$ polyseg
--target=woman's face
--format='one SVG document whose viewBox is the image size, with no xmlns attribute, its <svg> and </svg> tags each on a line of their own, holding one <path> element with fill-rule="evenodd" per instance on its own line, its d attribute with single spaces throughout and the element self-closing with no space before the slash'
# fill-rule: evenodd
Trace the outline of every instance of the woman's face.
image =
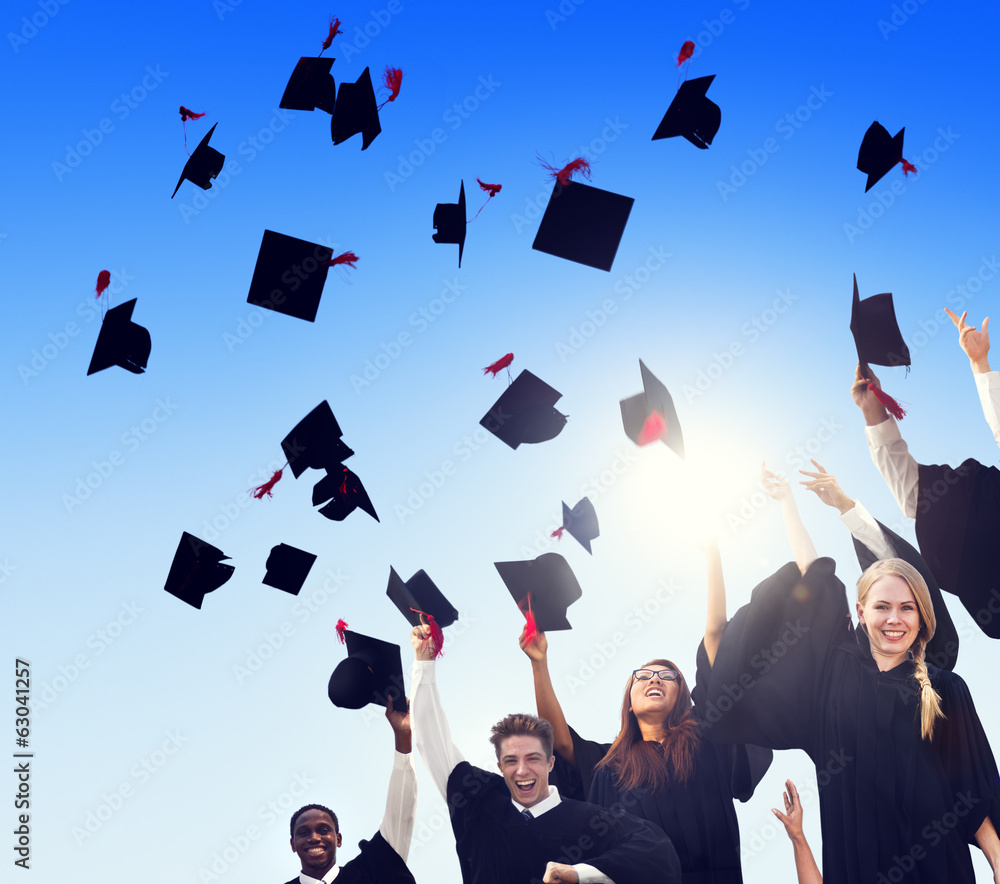
<svg viewBox="0 0 1000 884">
<path fill-rule="evenodd" d="M 903 578 L 893 575 L 888 575 L 879 579 L 871 586 L 864 605 L 857 603 L 857 613 L 860 621 L 866 628 L 873 655 L 901 662 L 918 636 L 921 624 L 918 608 L 911 589 Z"/>
<path fill-rule="evenodd" d="M 630 689 L 630 701 L 632 712 L 638 717 L 651 717 L 665 719 L 674 708 L 680 690 L 679 673 L 663 664 L 647 663 L 639 669 L 653 673 L 651 677 L 645 679 L 634 675 Z M 674 679 L 668 678 L 672 674 Z"/>
</svg>

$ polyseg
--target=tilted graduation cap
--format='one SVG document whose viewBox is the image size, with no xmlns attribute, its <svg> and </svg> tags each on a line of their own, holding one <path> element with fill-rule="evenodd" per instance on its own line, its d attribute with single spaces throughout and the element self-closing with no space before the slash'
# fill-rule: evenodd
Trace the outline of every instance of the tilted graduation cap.
<svg viewBox="0 0 1000 884">
<path fill-rule="evenodd" d="M 571 629 L 566 613 L 569 606 L 582 596 L 582 591 L 567 561 L 558 553 L 545 553 L 533 560 L 493 563 L 512 597 L 524 614 L 528 611 L 528 598 L 530 594 L 530 607 L 538 630 L 545 632 Z"/>
<path fill-rule="evenodd" d="M 591 541 L 599 536 L 598 522 L 595 509 L 589 498 L 584 497 L 571 509 L 563 500 L 562 505 L 562 525 L 551 534 L 561 539 L 563 530 L 567 531 L 586 549 L 588 553 L 592 554 Z"/>
<path fill-rule="evenodd" d="M 280 108 L 305 111 L 321 110 L 333 115 L 336 101 L 336 84 L 331 72 L 335 58 L 309 57 L 301 57 L 298 62 L 287 84 L 279 104 Z"/>
<path fill-rule="evenodd" d="M 610 271 L 634 202 L 633 198 L 610 192 L 571 179 L 564 185 L 557 182 L 542 218 L 532 248 L 554 256 L 599 269 Z"/>
<path fill-rule="evenodd" d="M 348 656 L 338 664 L 329 680 L 328 695 L 332 703 L 340 708 L 359 709 L 371 703 L 387 706 L 387 697 L 392 695 L 394 710 L 406 709 L 405 692 L 400 650 L 399 646 L 349 630 L 343 630 Z"/>
<path fill-rule="evenodd" d="M 391 566 L 386 594 L 400 612 L 413 627 L 421 624 L 420 613 L 432 616 L 439 627 L 446 627 L 458 620 L 458 612 L 438 588 L 424 570 L 417 571 L 408 581 L 404 581 Z"/>
<path fill-rule="evenodd" d="M 434 242 L 445 244 L 459 244 L 459 258 L 458 263 L 460 268 L 462 259 L 467 230 L 466 205 L 464 186 L 464 180 L 461 181 L 459 199 L 457 204 L 440 203 L 436 206 L 433 215 L 433 225 L 437 231 L 433 236 Z"/>
<path fill-rule="evenodd" d="M 314 486 L 312 500 L 314 505 L 329 501 L 319 510 L 320 514 L 333 521 L 341 521 L 356 509 L 360 508 L 377 521 L 380 521 L 368 494 L 358 476 L 343 465 L 328 470 L 328 474 Z"/>
<path fill-rule="evenodd" d="M 683 82 L 651 139 L 656 140 L 677 136 L 682 136 L 700 149 L 707 149 L 712 142 L 720 126 L 721 120 L 721 110 L 716 104 L 707 98 L 707 92 L 716 75 L 711 75 Z"/>
<path fill-rule="evenodd" d="M 280 443 L 293 474 L 296 479 L 307 469 L 335 469 L 355 453 L 342 440 L 342 431 L 327 400 L 324 400 L 298 423 Z"/>
<path fill-rule="evenodd" d="M 203 541 L 187 532 L 183 532 L 169 571 L 164 587 L 166 591 L 194 607 L 200 610 L 205 595 L 221 586 L 229 580 L 235 570 L 233 566 L 221 564 L 221 560 L 230 558 L 216 547 Z"/>
<path fill-rule="evenodd" d="M 311 322 L 315 319 L 329 269 L 328 263 L 332 258 L 332 251 L 327 247 L 265 229 L 247 298 L 248 303 Z"/>
<path fill-rule="evenodd" d="M 317 556 L 286 544 L 282 543 L 273 547 L 266 562 L 266 573 L 262 582 L 266 585 L 274 587 L 294 595 L 299 593 Z"/>
<path fill-rule="evenodd" d="M 367 67 L 355 83 L 341 83 L 331 121 L 331 136 L 334 144 L 339 144 L 358 133 L 363 134 L 362 150 L 366 149 L 381 131 L 377 105 L 369 69 Z"/>
<path fill-rule="evenodd" d="M 868 175 L 866 192 L 897 164 L 902 162 L 905 175 L 918 170 L 903 158 L 903 146 L 905 126 L 894 136 L 890 136 L 887 130 L 876 121 L 867 130 L 859 150 L 857 168 Z"/>
<path fill-rule="evenodd" d="M 652 373 L 640 358 L 639 362 L 644 392 L 620 401 L 621 414 L 626 435 L 638 445 L 645 445 L 659 438 L 683 458 L 684 454 L 683 438 L 680 423 L 671 397 L 667 389 Z"/>
<path fill-rule="evenodd" d="M 563 395 L 525 369 L 515 379 L 481 420 L 479 424 L 514 450 L 522 443 L 538 443 L 552 439 L 560 433 L 566 424 L 566 416 L 555 409 L 554 405 Z"/>
<path fill-rule="evenodd" d="M 869 364 L 889 366 L 910 366 L 910 356 L 908 348 L 902 336 L 897 322 L 891 293 L 883 293 L 872 296 L 862 301 L 859 296 L 856 275 L 854 275 L 852 308 L 850 328 L 855 340 L 861 374 L 866 379 L 871 380 Z M 879 388 L 870 384 L 869 388 L 886 408 L 899 420 L 906 414 L 892 397 Z"/>
<path fill-rule="evenodd" d="M 116 365 L 136 374 L 144 372 L 151 349 L 151 338 L 147 329 L 133 322 L 131 318 L 137 299 L 132 299 L 108 311 L 103 320 L 87 374 L 89 375 Z"/>
<path fill-rule="evenodd" d="M 216 122 L 204 137 L 186 163 L 171 198 L 173 198 L 184 180 L 188 180 L 204 190 L 211 188 L 211 179 L 215 178 L 222 170 L 225 160 L 225 155 L 209 146 L 209 141 L 218 124 Z"/>
</svg>

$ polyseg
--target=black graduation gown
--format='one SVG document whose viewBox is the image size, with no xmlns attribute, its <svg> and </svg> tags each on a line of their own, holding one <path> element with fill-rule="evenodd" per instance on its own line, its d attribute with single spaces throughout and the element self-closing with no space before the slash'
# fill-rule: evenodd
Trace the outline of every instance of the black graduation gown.
<svg viewBox="0 0 1000 884">
<path fill-rule="evenodd" d="M 932 742 L 920 737 L 919 693 L 910 661 L 880 673 L 863 630 L 852 630 L 844 587 L 834 573 L 834 561 L 825 558 L 816 560 L 803 577 L 791 562 L 755 588 L 750 602 L 735 614 L 724 634 L 712 672 L 707 707 L 710 740 L 749 741 L 778 749 L 802 748 L 817 767 L 823 839 L 823 875 L 825 884 L 881 884 L 898 881 L 915 884 L 971 884 L 975 880 L 968 844 L 987 815 L 1000 826 L 1000 783 L 996 763 L 965 683 L 955 674 L 928 665 L 930 680 L 940 695 L 946 719 L 937 721 Z"/>
<path fill-rule="evenodd" d="M 382 836 L 381 832 L 377 832 L 371 841 L 360 841 L 360 854 L 342 866 L 336 878 L 336 884 L 415 884 L 415 880 L 404 861 Z M 299 874 L 286 884 L 299 884 Z"/>
<path fill-rule="evenodd" d="M 618 884 L 682 884 L 677 853 L 662 832 L 648 822 L 625 813 L 613 813 L 588 803 L 565 798 L 555 807 L 528 823 L 514 806 L 504 778 L 461 761 L 448 777 L 447 796 L 464 884 L 540 884 L 548 862 L 590 863 Z"/>
<path fill-rule="evenodd" d="M 606 807 L 618 807 L 652 822 L 664 830 L 677 850 L 683 874 L 683 884 L 742 884 L 738 822 L 733 800 L 747 801 L 770 765 L 772 754 L 770 750 L 744 745 L 718 745 L 702 739 L 692 776 L 686 783 L 671 782 L 666 789 L 654 792 L 648 787 L 625 791 L 618 787 L 616 774 L 609 768 L 594 769 L 611 746 L 584 740 L 571 729 L 576 757 L 582 780 L 589 785 L 588 801 Z M 711 669 L 703 642 L 698 648 L 696 685 L 692 694 L 696 717 L 704 700 Z"/>
</svg>

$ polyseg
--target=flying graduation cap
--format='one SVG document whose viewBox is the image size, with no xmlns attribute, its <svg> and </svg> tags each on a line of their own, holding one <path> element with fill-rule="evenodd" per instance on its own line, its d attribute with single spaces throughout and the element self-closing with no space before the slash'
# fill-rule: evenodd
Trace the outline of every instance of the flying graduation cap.
<svg viewBox="0 0 1000 884">
<path fill-rule="evenodd" d="M 331 135 L 334 145 L 339 144 L 358 133 L 362 134 L 362 150 L 366 149 L 381 132 L 378 110 L 369 69 L 367 67 L 355 83 L 341 83 L 331 120 Z"/>
<path fill-rule="evenodd" d="M 218 124 L 216 122 L 204 137 L 186 163 L 171 198 L 173 198 L 184 180 L 189 180 L 205 191 L 211 187 L 211 179 L 215 179 L 222 170 L 225 160 L 225 155 L 209 146 L 209 141 Z"/>
<path fill-rule="evenodd" d="M 110 310 L 105 314 L 88 370 L 87 376 L 115 365 L 137 374 L 144 372 L 151 349 L 151 338 L 147 329 L 135 323 L 131 319 L 137 299 L 132 299 Z"/>
<path fill-rule="evenodd" d="M 566 559 L 556 553 L 545 553 L 532 560 L 493 563 L 517 606 L 526 616 L 530 611 L 537 630 L 544 632 L 572 629 L 566 615 L 568 607 L 582 596 L 582 590 Z"/>
<path fill-rule="evenodd" d="M 391 566 L 386 594 L 411 626 L 417 626 L 424 622 L 432 628 L 428 639 L 432 640 L 439 656 L 443 653 L 443 629 L 458 620 L 458 612 L 433 582 L 424 570 L 420 570 L 408 580 L 404 582 Z"/>
<path fill-rule="evenodd" d="M 329 680 L 328 695 L 333 704 L 342 708 L 359 709 L 371 703 L 387 707 L 387 697 L 392 696 L 394 710 L 405 709 L 406 703 L 400 649 L 398 645 L 383 641 L 345 628 L 342 633 L 349 655 L 337 665 Z"/>
<path fill-rule="evenodd" d="M 233 566 L 222 564 L 221 560 L 230 558 L 216 547 L 203 541 L 187 532 L 183 532 L 164 585 L 165 590 L 195 608 L 201 609 L 204 596 L 226 583 L 231 577 L 235 570 Z"/>
<path fill-rule="evenodd" d="M 315 320 L 329 268 L 333 259 L 332 250 L 324 246 L 265 229 L 247 298 L 248 303 L 311 322 Z"/>
<path fill-rule="evenodd" d="M 592 554 L 591 541 L 599 536 L 598 522 L 595 509 L 589 498 L 583 497 L 571 510 L 563 500 L 562 505 L 562 525 L 552 532 L 551 536 L 561 539 L 565 530 L 586 549 L 588 553 Z"/>
<path fill-rule="evenodd" d="M 454 204 L 442 203 L 436 206 L 433 215 L 433 225 L 437 232 L 433 234 L 433 241 L 440 244 L 459 244 L 459 255 L 458 264 L 460 269 L 462 259 L 467 230 L 466 205 L 464 186 L 464 179 L 460 185 L 460 192 L 458 202 Z"/>
<path fill-rule="evenodd" d="M 896 165 L 902 162 L 904 175 L 917 172 L 917 168 L 902 157 L 905 126 L 894 136 L 890 136 L 887 130 L 876 121 L 867 129 L 859 151 L 857 165 L 857 169 L 867 174 L 866 192 Z"/>
<path fill-rule="evenodd" d="M 299 593 L 317 556 L 286 544 L 282 543 L 273 547 L 266 562 L 266 574 L 261 583 L 295 595 Z"/>
<path fill-rule="evenodd" d="M 684 455 L 683 438 L 680 423 L 671 397 L 667 389 L 652 373 L 640 358 L 639 362 L 644 392 L 620 401 L 621 414 L 626 435 L 638 445 L 643 446 L 660 438 L 683 459 Z"/>
<path fill-rule="evenodd" d="M 720 126 L 721 120 L 721 110 L 716 104 L 707 98 L 707 92 L 716 75 L 710 75 L 685 81 L 680 87 L 653 135 L 652 141 L 681 135 L 700 149 L 707 149 L 712 142 Z"/>
<path fill-rule="evenodd" d="M 528 371 L 524 369 L 507 388 L 490 410 L 480 421 L 480 425 L 515 450 L 521 443 L 538 443 L 550 440 L 559 434 L 565 426 L 567 417 L 555 409 L 554 405 L 563 395 Z"/>
<path fill-rule="evenodd" d="M 301 57 L 297 63 L 289 79 L 279 104 L 280 108 L 305 111 L 322 110 L 332 115 L 335 109 L 337 88 L 331 69 L 335 59 L 318 57 Z"/>
<path fill-rule="evenodd" d="M 883 293 L 872 296 L 862 301 L 859 296 L 856 275 L 854 275 L 852 308 L 850 328 L 855 340 L 861 374 L 869 383 L 869 389 L 896 419 L 903 419 L 905 412 L 892 397 L 887 394 L 872 380 L 869 365 L 900 366 L 910 367 L 910 356 L 908 348 L 902 336 L 897 322 L 891 293 Z"/>
</svg>

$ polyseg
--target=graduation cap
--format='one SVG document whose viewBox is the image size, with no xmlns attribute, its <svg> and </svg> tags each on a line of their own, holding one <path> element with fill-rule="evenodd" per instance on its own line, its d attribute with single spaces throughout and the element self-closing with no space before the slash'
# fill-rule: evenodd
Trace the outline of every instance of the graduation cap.
<svg viewBox="0 0 1000 884">
<path fill-rule="evenodd" d="M 656 140 L 677 136 L 682 136 L 700 149 L 707 149 L 716 135 L 721 123 L 721 110 L 716 104 L 707 98 L 707 92 L 716 75 L 711 75 L 683 82 L 651 139 Z"/>
<path fill-rule="evenodd" d="M 235 570 L 233 566 L 221 564 L 221 560 L 230 558 L 216 547 L 203 541 L 187 532 L 183 532 L 164 585 L 165 590 L 185 602 L 196 608 L 201 609 L 204 596 L 227 582 Z"/>
<path fill-rule="evenodd" d="M 324 400 L 296 425 L 280 443 L 293 474 L 296 479 L 307 469 L 335 469 L 355 453 L 342 440 L 342 431 L 327 400 Z"/>
<path fill-rule="evenodd" d="M 857 165 L 857 169 L 867 174 L 866 192 L 897 164 L 902 162 L 905 175 L 918 170 L 902 157 L 905 126 L 894 136 L 890 136 L 887 130 L 876 121 L 867 129 L 859 151 Z"/>
<path fill-rule="evenodd" d="M 266 563 L 266 573 L 262 583 L 295 595 L 299 593 L 317 556 L 286 544 L 282 543 L 272 548 Z"/>
<path fill-rule="evenodd" d="M 115 365 L 137 374 L 144 372 L 151 349 L 151 338 L 147 329 L 135 323 L 131 319 L 137 299 L 132 299 L 108 311 L 103 320 L 87 374 L 90 375 Z"/>
<path fill-rule="evenodd" d="M 344 466 L 334 469 L 329 469 L 327 475 L 314 486 L 312 498 L 314 506 L 329 500 L 320 510 L 320 514 L 333 521 L 343 521 L 351 512 L 359 508 L 366 512 L 378 522 L 378 516 L 367 492 L 358 476 Z"/>
<path fill-rule="evenodd" d="M 551 536 L 561 539 L 563 531 L 567 531 L 586 549 L 588 553 L 592 554 L 590 541 L 599 537 L 599 528 L 595 509 L 589 498 L 583 497 L 571 510 L 566 503 L 562 501 L 562 526 L 553 531 Z"/>
<path fill-rule="evenodd" d="M 552 439 L 560 433 L 566 424 L 566 416 L 555 409 L 554 405 L 563 395 L 528 371 L 524 369 L 480 421 L 480 425 L 513 449 L 524 443 L 538 443 Z"/>
<path fill-rule="evenodd" d="M 225 160 L 225 155 L 209 146 L 209 141 L 218 124 L 216 122 L 204 137 L 186 163 L 171 198 L 175 196 L 177 191 L 184 180 L 188 180 L 204 190 L 211 188 L 211 179 L 215 178 L 222 170 Z"/>
<path fill-rule="evenodd" d="M 396 710 L 405 708 L 405 693 L 400 648 L 396 645 L 346 629 L 342 632 L 347 648 L 348 656 L 338 664 L 329 680 L 328 695 L 333 704 L 342 708 L 359 709 L 371 703 L 387 706 L 387 697 L 391 696 Z"/>
<path fill-rule="evenodd" d="M 333 115 L 336 101 L 336 84 L 331 72 L 335 58 L 309 57 L 301 57 L 298 62 L 287 84 L 279 104 L 280 108 L 305 111 L 321 110 Z"/>
<path fill-rule="evenodd" d="M 462 258 L 467 229 L 465 192 L 463 179 L 460 185 L 460 193 L 458 203 L 454 204 L 441 203 L 436 206 L 433 216 L 433 225 L 437 231 L 433 236 L 434 242 L 459 244 L 459 267 L 461 267 Z"/>
<path fill-rule="evenodd" d="M 248 303 L 311 322 L 315 320 L 333 252 L 324 246 L 265 229 L 247 298 Z"/>
<path fill-rule="evenodd" d="M 682 459 L 684 455 L 683 438 L 680 423 L 671 397 L 667 389 L 652 373 L 640 358 L 639 362 L 644 392 L 620 401 L 621 414 L 626 435 L 638 445 L 645 445 L 659 438 L 675 451 Z"/>
<path fill-rule="evenodd" d="M 458 612 L 438 588 L 424 570 L 417 571 L 408 581 L 404 581 L 391 566 L 386 594 L 411 626 L 421 625 L 420 612 L 433 618 L 437 625 L 442 628 L 452 625 L 458 618 Z"/>
<path fill-rule="evenodd" d="M 331 134 L 334 145 L 339 144 L 356 134 L 361 133 L 363 137 L 362 150 L 366 149 L 381 132 L 377 105 L 369 69 L 367 67 L 355 83 L 341 83 L 331 121 Z"/>
<path fill-rule="evenodd" d="M 860 300 L 855 273 L 853 284 L 853 296 L 850 328 L 855 340 L 861 374 L 869 383 L 869 388 L 884 406 L 898 419 L 905 417 L 905 412 L 892 397 L 871 382 L 870 364 L 889 366 L 910 366 L 910 353 L 898 327 L 891 293 L 882 293 Z"/>
<path fill-rule="evenodd" d="M 545 632 L 572 629 L 565 613 L 568 607 L 582 596 L 582 591 L 568 563 L 561 555 L 554 553 L 545 553 L 533 560 L 494 563 L 496 568 L 508 591 L 523 613 L 528 613 L 529 603 L 538 630 Z"/>
</svg>

